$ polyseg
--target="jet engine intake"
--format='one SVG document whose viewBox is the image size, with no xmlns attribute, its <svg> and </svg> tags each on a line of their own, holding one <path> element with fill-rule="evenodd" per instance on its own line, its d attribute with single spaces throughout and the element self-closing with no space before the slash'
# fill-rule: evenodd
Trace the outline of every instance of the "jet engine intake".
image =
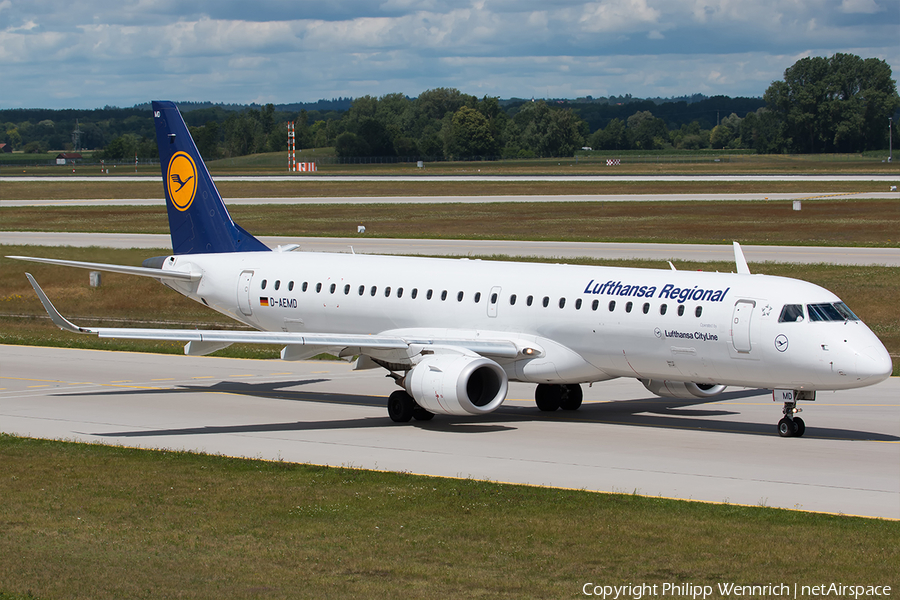
<svg viewBox="0 0 900 600">
<path fill-rule="evenodd" d="M 714 396 L 723 392 L 727 386 L 716 384 L 700 384 L 688 382 L 681 382 L 664 380 L 646 379 L 640 379 L 641 383 L 651 392 L 657 396 L 684 399 L 705 398 Z"/>
<path fill-rule="evenodd" d="M 495 362 L 483 357 L 460 354 L 436 354 L 424 358 L 409 372 L 404 381 L 404 386 L 419 406 L 432 413 L 461 416 L 479 415 L 489 413 L 497 409 L 506 398 L 508 387 L 508 378 L 502 367 Z"/>
</svg>

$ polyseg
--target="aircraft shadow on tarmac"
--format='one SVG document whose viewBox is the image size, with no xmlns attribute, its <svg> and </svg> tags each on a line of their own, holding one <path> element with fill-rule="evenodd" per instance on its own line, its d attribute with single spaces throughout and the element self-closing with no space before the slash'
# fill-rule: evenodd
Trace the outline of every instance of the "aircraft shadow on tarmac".
<svg viewBox="0 0 900 600">
<path fill-rule="evenodd" d="M 769 396 L 767 390 L 745 390 L 725 393 L 712 398 L 682 399 L 656 397 L 606 402 L 587 402 L 577 411 L 542 412 L 534 406 L 507 404 L 491 414 L 479 417 L 460 417 L 437 415 L 430 421 L 412 421 L 408 424 L 393 424 L 387 416 L 350 419 L 222 426 L 206 426 L 178 429 L 142 430 L 95 434 L 102 437 L 135 437 L 345 429 L 397 426 L 411 426 L 426 430 L 465 434 L 499 432 L 516 429 L 515 424 L 530 421 L 550 421 L 591 423 L 771 436 L 777 435 L 775 425 L 779 412 L 773 411 L 773 422 L 759 423 L 725 420 L 719 417 L 741 414 L 726 405 L 714 408 L 707 405 L 729 400 Z M 300 380 L 258 383 L 223 381 L 207 385 L 181 385 L 171 388 L 143 389 L 119 389 L 101 392 L 82 392 L 62 395 L 122 396 L 197 393 L 227 393 L 259 398 L 385 408 L 385 397 L 295 390 L 291 388 L 329 381 L 325 379 Z M 900 441 L 900 436 L 846 429 L 818 427 L 807 423 L 805 438 L 814 438 L 861 441 Z"/>
</svg>

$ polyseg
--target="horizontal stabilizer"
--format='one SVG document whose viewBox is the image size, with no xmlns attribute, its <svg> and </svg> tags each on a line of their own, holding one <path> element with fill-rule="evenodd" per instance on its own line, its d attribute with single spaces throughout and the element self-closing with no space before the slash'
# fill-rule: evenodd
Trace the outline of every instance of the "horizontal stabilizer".
<svg viewBox="0 0 900 600">
<path fill-rule="evenodd" d="M 7 256 L 6 258 L 42 263 L 101 271 L 174 280 L 195 281 L 201 279 L 201 274 L 151 268 L 130 266 L 56 259 L 16 256 Z"/>
</svg>

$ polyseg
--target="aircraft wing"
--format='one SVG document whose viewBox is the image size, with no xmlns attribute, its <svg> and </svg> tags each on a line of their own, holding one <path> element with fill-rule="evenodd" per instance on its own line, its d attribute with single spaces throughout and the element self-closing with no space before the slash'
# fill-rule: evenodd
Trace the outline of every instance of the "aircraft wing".
<svg viewBox="0 0 900 600">
<path fill-rule="evenodd" d="M 88 328 L 75 325 L 57 310 L 31 274 L 25 274 L 52 321 L 61 329 L 75 333 L 94 334 L 102 338 L 162 340 L 190 342 L 194 344 L 223 347 L 232 343 L 250 343 L 292 346 L 338 347 L 359 349 L 361 353 L 370 350 L 406 349 L 413 345 L 463 348 L 479 354 L 513 358 L 521 352 L 513 340 L 482 340 L 443 338 L 412 338 L 376 335 L 226 330 L 127 328 Z"/>
</svg>

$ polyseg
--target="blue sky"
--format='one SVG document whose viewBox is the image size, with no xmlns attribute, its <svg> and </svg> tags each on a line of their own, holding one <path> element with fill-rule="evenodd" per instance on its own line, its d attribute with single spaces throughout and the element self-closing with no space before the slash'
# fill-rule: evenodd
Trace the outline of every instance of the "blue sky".
<svg viewBox="0 0 900 600">
<path fill-rule="evenodd" d="M 412 96 L 436 87 L 453 87 L 477 96 L 561 98 L 631 94 L 638 97 L 668 97 L 700 93 L 710 95 L 759 96 L 799 58 L 844 52 L 887 60 L 897 80 L 900 63 L 900 2 L 896 0 L 605 0 L 598 2 L 572 2 L 561 0 L 392 0 L 262 1 L 89 0 L 0 0 L 0 107 L 93 108 L 107 105 L 128 106 L 154 99 L 249 103 L 282 103 L 399 92 Z"/>
</svg>

